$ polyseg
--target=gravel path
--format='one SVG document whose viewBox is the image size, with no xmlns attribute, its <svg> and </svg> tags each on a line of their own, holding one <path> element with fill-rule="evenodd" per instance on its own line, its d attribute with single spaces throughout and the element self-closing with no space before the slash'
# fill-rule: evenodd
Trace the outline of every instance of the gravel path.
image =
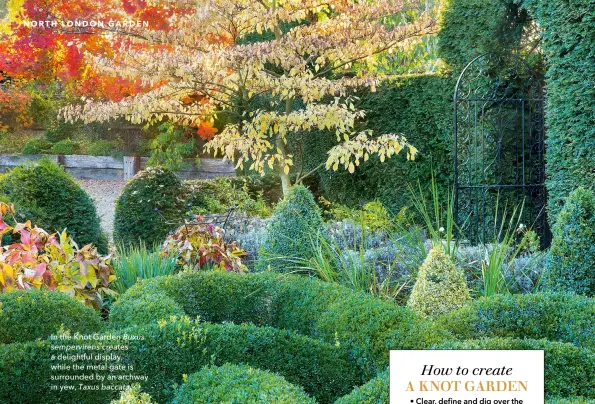
<svg viewBox="0 0 595 404">
<path fill-rule="evenodd" d="M 107 233 L 111 242 L 112 239 L 115 208 L 115 203 L 126 183 L 126 181 L 93 180 L 89 179 L 79 179 L 77 181 L 80 185 L 91 197 L 94 201 L 97 208 L 97 212 L 100 218 L 102 229 Z"/>
</svg>

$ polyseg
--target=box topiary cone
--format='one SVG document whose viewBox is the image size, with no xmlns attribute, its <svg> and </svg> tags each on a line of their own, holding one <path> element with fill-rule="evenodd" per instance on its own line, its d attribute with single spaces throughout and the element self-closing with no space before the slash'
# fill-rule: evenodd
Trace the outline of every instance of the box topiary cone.
<svg viewBox="0 0 595 404">
<path fill-rule="evenodd" d="M 460 308 L 471 299 L 468 288 L 462 273 L 458 271 L 455 265 L 441 247 L 434 247 L 429 253 L 423 264 L 420 268 L 415 285 L 408 301 L 408 306 L 417 313 L 424 317 L 432 317 L 444 314 Z"/>
</svg>

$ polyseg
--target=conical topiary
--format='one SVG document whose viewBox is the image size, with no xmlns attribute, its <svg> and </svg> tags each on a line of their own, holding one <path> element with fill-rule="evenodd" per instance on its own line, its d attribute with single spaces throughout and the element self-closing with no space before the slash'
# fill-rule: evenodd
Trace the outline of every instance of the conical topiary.
<svg viewBox="0 0 595 404">
<path fill-rule="evenodd" d="M 258 269 L 263 270 L 269 268 L 276 271 L 289 272 L 293 270 L 291 266 L 295 266 L 298 261 L 311 259 L 314 255 L 314 246 L 318 238 L 325 230 L 320 208 L 316 204 L 314 198 L 310 191 L 302 185 L 295 185 L 276 207 L 267 230 L 264 242 L 259 252 Z"/>
<path fill-rule="evenodd" d="M 470 300 L 469 290 L 465 281 L 464 276 L 456 267 L 449 257 L 441 247 L 434 247 L 429 253 L 418 273 L 418 277 L 408 302 L 409 307 L 422 316 L 436 316 L 450 312 L 463 306 L 466 302 Z"/>
<path fill-rule="evenodd" d="M 595 269 L 594 265 L 595 259 L 595 194 L 592 190 L 578 188 L 569 195 L 552 230 L 553 238 L 546 265 L 545 289 L 555 291 L 566 291 L 589 296 L 595 296 Z"/>
</svg>

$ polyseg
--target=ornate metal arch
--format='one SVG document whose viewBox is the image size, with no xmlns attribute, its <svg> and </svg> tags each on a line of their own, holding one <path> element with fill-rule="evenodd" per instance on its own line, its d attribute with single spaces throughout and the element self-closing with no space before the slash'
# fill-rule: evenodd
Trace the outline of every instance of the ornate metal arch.
<svg viewBox="0 0 595 404">
<path fill-rule="evenodd" d="M 472 60 L 462 71 L 457 81 L 453 97 L 454 109 L 454 199 L 455 217 L 465 238 L 474 244 L 491 240 L 506 208 L 510 211 L 515 206 L 523 206 L 522 223 L 536 230 L 543 246 L 549 245 L 551 237 L 546 218 L 545 209 L 547 196 L 545 185 L 545 138 L 543 78 L 522 58 L 516 55 L 504 56 L 492 54 L 483 54 Z"/>
</svg>

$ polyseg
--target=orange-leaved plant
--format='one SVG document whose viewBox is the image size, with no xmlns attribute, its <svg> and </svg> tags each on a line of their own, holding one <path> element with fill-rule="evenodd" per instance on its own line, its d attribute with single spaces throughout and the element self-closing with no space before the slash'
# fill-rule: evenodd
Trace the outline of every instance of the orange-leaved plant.
<svg viewBox="0 0 595 404">
<path fill-rule="evenodd" d="M 168 256 L 177 255 L 179 265 L 185 270 L 199 270 L 212 269 L 233 272 L 242 272 L 246 269 L 241 260 L 247 253 L 238 247 L 235 242 L 226 242 L 223 229 L 211 223 L 204 223 L 203 216 L 197 216 L 194 222 L 182 225 L 171 235 L 167 237 L 162 248 L 162 254 Z"/>
<path fill-rule="evenodd" d="M 23 223 L 16 223 L 12 226 L 6 223 L 4 218 L 14 214 L 14 207 L 0 201 L 0 292 L 5 293 L 20 289 L 42 289 L 55 290 L 69 295 L 88 306 L 98 309 L 102 307 L 103 296 L 116 294 L 109 287 L 115 278 L 113 268 L 110 263 L 110 257 L 99 256 L 93 244 L 80 248 L 64 230 L 61 234 L 50 234 L 38 227 L 32 225 L 30 221 Z M 1 243 L 2 237 L 6 234 L 11 234 L 18 241 L 5 246 Z"/>
</svg>

